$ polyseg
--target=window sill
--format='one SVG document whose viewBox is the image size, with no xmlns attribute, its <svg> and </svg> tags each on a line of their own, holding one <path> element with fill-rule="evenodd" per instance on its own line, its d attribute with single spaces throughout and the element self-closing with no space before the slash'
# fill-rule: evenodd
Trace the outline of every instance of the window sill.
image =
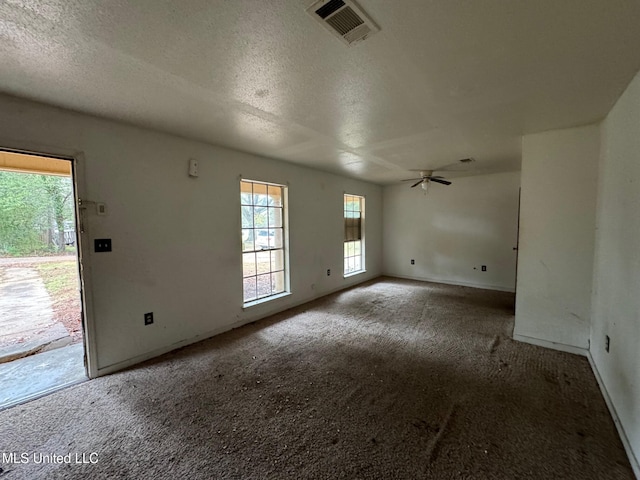
<svg viewBox="0 0 640 480">
<path fill-rule="evenodd" d="M 344 275 L 343 278 L 347 278 L 355 276 L 361 274 L 366 273 L 366 270 L 359 270 L 361 271 L 352 272 Z"/>
<path fill-rule="evenodd" d="M 243 310 L 249 308 L 256 306 L 278 299 L 292 295 L 291 292 L 284 292 L 279 294 L 266 297 L 249 302 L 242 305 Z"/>
</svg>

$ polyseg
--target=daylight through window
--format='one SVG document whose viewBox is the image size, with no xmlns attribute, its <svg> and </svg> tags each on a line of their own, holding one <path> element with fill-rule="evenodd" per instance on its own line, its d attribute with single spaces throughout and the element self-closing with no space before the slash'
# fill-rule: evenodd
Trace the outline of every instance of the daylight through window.
<svg viewBox="0 0 640 480">
<path fill-rule="evenodd" d="M 288 284 L 286 264 L 287 260 L 285 247 L 286 187 L 278 185 L 246 180 L 241 180 L 242 243 L 243 275 L 243 296 L 245 304 L 254 301 L 287 292 Z"/>
<path fill-rule="evenodd" d="M 364 203 L 364 197 L 346 194 L 344 196 L 344 274 L 347 275 L 364 271 Z"/>
</svg>

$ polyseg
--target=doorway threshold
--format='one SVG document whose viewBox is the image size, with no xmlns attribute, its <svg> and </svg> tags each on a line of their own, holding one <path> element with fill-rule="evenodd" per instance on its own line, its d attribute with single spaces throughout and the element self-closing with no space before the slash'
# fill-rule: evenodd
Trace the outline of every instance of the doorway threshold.
<svg viewBox="0 0 640 480">
<path fill-rule="evenodd" d="M 72 345 L 33 355 L 0 365 L 0 381 L 2 388 L 0 395 L 0 410 L 36 399 L 72 385 L 88 380 L 85 370 L 84 361 L 84 348 L 82 342 Z"/>
</svg>

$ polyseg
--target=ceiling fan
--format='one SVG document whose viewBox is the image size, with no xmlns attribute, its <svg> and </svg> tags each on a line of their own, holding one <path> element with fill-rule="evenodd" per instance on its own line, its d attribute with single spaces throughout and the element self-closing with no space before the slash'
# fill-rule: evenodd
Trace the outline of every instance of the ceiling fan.
<svg viewBox="0 0 640 480">
<path fill-rule="evenodd" d="M 444 177 L 440 176 L 433 176 L 433 170 L 425 170 L 420 172 L 420 178 L 405 179 L 401 181 L 413 181 L 418 180 L 415 184 L 411 185 L 411 189 L 419 185 L 421 185 L 422 190 L 427 190 L 429 182 L 434 182 L 439 183 L 445 185 L 451 185 L 452 182 L 448 181 Z"/>
<path fill-rule="evenodd" d="M 469 164 L 476 161 L 473 157 L 460 159 L 456 162 L 446 165 L 435 170 L 424 170 L 420 171 L 420 177 L 402 180 L 403 181 L 412 181 L 419 180 L 410 187 L 413 188 L 420 185 L 423 190 L 427 191 L 430 182 L 434 182 L 446 185 L 450 185 L 453 183 L 441 176 L 433 175 L 434 171 L 451 171 L 458 172 L 467 170 L 466 168 L 462 170 L 456 167 L 461 163 L 464 164 Z"/>
</svg>

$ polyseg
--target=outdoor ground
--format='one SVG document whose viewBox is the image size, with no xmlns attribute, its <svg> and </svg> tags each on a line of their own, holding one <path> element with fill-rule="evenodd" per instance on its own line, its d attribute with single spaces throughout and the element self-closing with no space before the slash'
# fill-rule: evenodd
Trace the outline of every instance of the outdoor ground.
<svg viewBox="0 0 640 480">
<path fill-rule="evenodd" d="M 79 291 L 78 266 L 75 256 L 69 255 L 68 256 L 46 257 L 0 258 L 0 282 L 5 275 L 6 269 L 18 266 L 24 268 L 33 268 L 40 276 L 50 297 L 54 314 L 54 320 L 62 323 L 69 333 L 73 343 L 82 342 L 81 308 Z"/>
</svg>

